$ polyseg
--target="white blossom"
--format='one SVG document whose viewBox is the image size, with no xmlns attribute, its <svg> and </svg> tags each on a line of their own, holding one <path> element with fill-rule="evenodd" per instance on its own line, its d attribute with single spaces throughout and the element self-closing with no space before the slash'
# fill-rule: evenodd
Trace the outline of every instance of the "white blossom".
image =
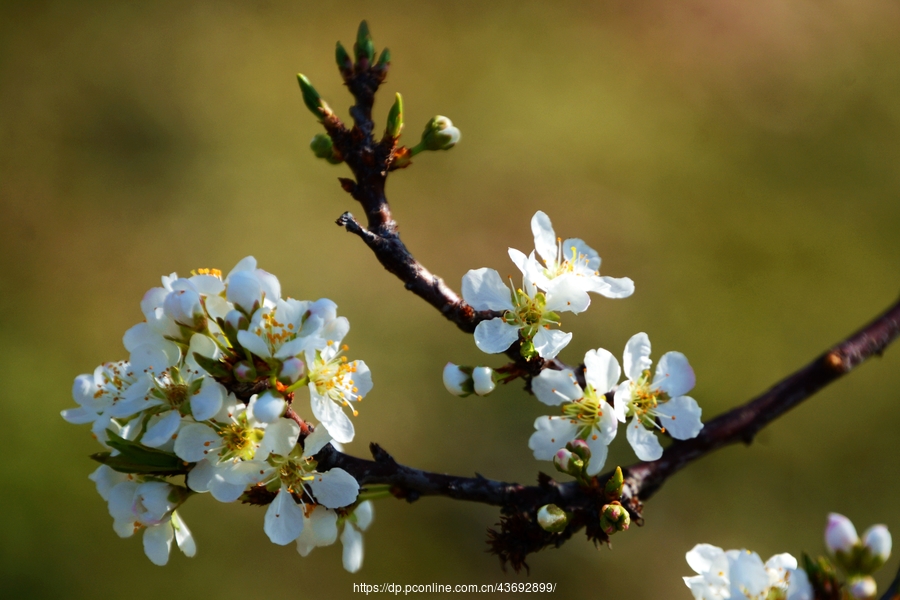
<svg viewBox="0 0 900 600">
<path fill-rule="evenodd" d="M 625 435 L 640 460 L 658 460 L 662 454 L 662 447 L 653 431 L 657 428 L 668 433 L 675 439 L 688 439 L 696 437 L 702 428 L 701 411 L 695 400 L 685 394 L 693 388 L 695 381 L 694 373 L 685 356 L 678 352 L 668 352 L 662 356 L 651 380 L 650 342 L 646 333 L 638 333 L 627 342 L 624 354 L 624 369 L 627 379 L 616 388 L 614 400 L 616 417 L 623 423 L 631 416 Z"/>
</svg>

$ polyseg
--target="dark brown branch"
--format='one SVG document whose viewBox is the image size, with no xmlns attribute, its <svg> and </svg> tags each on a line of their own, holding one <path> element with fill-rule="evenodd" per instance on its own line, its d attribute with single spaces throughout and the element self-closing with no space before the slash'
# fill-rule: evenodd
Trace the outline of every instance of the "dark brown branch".
<svg viewBox="0 0 900 600">
<path fill-rule="evenodd" d="M 673 443 L 658 461 L 637 463 L 625 469 L 626 482 L 624 500 L 635 518 L 641 519 L 641 502 L 650 498 L 669 477 L 688 464 L 723 446 L 739 442 L 749 443 L 760 429 L 828 384 L 845 374 L 873 355 L 879 355 L 900 333 L 900 300 L 873 321 L 798 371 L 790 375 L 763 394 L 707 423 L 697 438 Z M 336 451 L 329 446 L 316 456 L 321 469 L 342 468 L 354 476 L 362 485 L 389 484 L 395 489 L 395 495 L 413 501 L 422 496 L 442 496 L 504 507 L 515 506 L 518 510 L 534 513 L 541 505 L 553 503 L 568 511 L 577 512 L 592 509 L 594 498 L 575 482 L 560 484 L 548 478 L 536 487 L 490 480 L 480 477 L 460 477 L 428 472 L 401 465 L 375 443 L 371 445 L 374 461 L 352 457 Z M 608 473 L 597 478 L 601 481 L 608 479 Z"/>
<path fill-rule="evenodd" d="M 900 600 L 900 569 L 898 569 L 898 572 L 890 585 L 884 593 L 880 598 L 880 600 Z"/>
</svg>

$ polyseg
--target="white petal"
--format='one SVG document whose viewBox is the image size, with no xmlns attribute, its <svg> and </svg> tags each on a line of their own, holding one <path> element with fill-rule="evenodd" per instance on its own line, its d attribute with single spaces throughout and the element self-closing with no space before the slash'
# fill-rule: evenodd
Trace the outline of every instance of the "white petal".
<svg viewBox="0 0 900 600">
<path fill-rule="evenodd" d="M 357 389 L 356 393 L 361 397 L 363 397 L 371 391 L 373 384 L 371 372 L 365 362 L 360 360 L 352 361 L 351 365 L 355 370 L 352 376 L 353 384 Z"/>
<path fill-rule="evenodd" d="M 271 352 L 268 346 L 263 339 L 247 330 L 242 330 L 237 333 L 239 343 L 246 349 L 257 356 L 264 358 L 271 358 Z"/>
<path fill-rule="evenodd" d="M 635 453 L 640 460 L 650 461 L 654 461 L 658 459 L 662 456 L 663 450 L 655 434 L 645 428 L 635 417 L 627 424 L 627 429 L 626 436 Z"/>
<path fill-rule="evenodd" d="M 143 545 L 145 553 L 152 563 L 159 566 L 163 566 L 168 562 L 169 554 L 174 536 L 174 528 L 169 520 L 159 525 L 148 527 L 145 531 L 143 537 Z"/>
<path fill-rule="evenodd" d="M 704 543 L 695 545 L 686 555 L 686 559 L 690 567 L 697 573 L 702 575 L 714 571 L 727 570 L 727 560 L 724 551 L 719 547 Z"/>
<path fill-rule="evenodd" d="M 555 312 L 569 311 L 577 314 L 586 310 L 590 304 L 590 298 L 583 283 L 585 278 L 570 274 L 565 274 L 551 280 L 548 287 L 546 309 Z"/>
<path fill-rule="evenodd" d="M 632 392 L 632 383 L 630 380 L 626 380 L 618 385 L 615 390 L 614 399 L 614 413 L 619 422 L 625 423 L 628 406 L 631 400 Z"/>
<path fill-rule="evenodd" d="M 837 513 L 829 513 L 825 533 L 826 546 L 833 554 L 837 551 L 848 552 L 859 542 L 859 538 L 852 522 L 846 517 Z"/>
<path fill-rule="evenodd" d="M 264 531 L 274 544 L 285 545 L 295 540 L 300 535 L 304 525 L 304 514 L 302 509 L 296 502 L 286 487 L 282 487 L 268 508 L 264 520 Z"/>
<path fill-rule="evenodd" d="M 193 557 L 196 553 L 196 544 L 194 539 L 190 530 L 178 514 L 177 511 L 173 511 L 171 520 L 174 530 L 175 540 L 180 550 L 188 557 Z"/>
<path fill-rule="evenodd" d="M 485 396 L 489 394 L 495 389 L 496 385 L 493 379 L 493 370 L 489 367 L 477 367 L 473 369 L 472 375 L 475 393 L 480 396 Z"/>
<path fill-rule="evenodd" d="M 318 419 L 334 440 L 340 443 L 348 443 L 352 441 L 355 434 L 355 430 L 352 422 L 342 409 L 329 399 L 320 395 L 315 392 L 311 392 L 311 406 L 314 416 Z"/>
<path fill-rule="evenodd" d="M 198 493 L 209 492 L 210 488 L 210 484 L 215 474 L 213 464 L 208 460 L 200 460 L 189 472 L 187 476 L 186 482 L 189 488 Z"/>
<path fill-rule="evenodd" d="M 249 406 L 249 410 L 257 420 L 263 423 L 273 423 L 279 419 L 285 412 L 286 406 L 286 399 L 279 393 L 268 389 L 267 391 L 255 397 Z"/>
<path fill-rule="evenodd" d="M 368 500 L 363 502 L 353 511 L 356 518 L 356 524 L 361 531 L 366 531 L 371 524 L 374 518 L 374 510 L 372 501 Z"/>
<path fill-rule="evenodd" d="M 598 394 L 604 394 L 613 390 L 616 386 L 621 375 L 621 369 L 617 360 L 610 352 L 602 348 L 588 351 L 585 355 L 585 376 L 586 382 L 590 384 Z"/>
<path fill-rule="evenodd" d="M 229 275 L 228 280 L 228 286 L 226 296 L 227 300 L 233 303 L 248 313 L 252 312 L 260 305 L 263 289 L 260 281 L 255 275 L 253 271 L 238 271 Z"/>
<path fill-rule="evenodd" d="M 286 457 L 288 456 L 297 443 L 300 432 L 300 426 L 293 419 L 279 418 L 265 429 L 265 433 L 262 441 L 254 457 L 257 460 L 266 460 L 270 453 Z"/>
<path fill-rule="evenodd" d="M 511 290 L 503 281 L 497 271 L 487 268 L 481 268 L 468 271 L 462 280 L 462 292 L 464 300 L 476 310 L 493 310 L 500 311 L 514 309 L 511 299 Z"/>
<path fill-rule="evenodd" d="M 534 238 L 535 248 L 537 252 L 545 262 L 549 265 L 555 264 L 557 257 L 557 239 L 550 218 L 543 212 L 538 210 L 532 218 L 531 223 L 531 227 Z"/>
<path fill-rule="evenodd" d="M 235 273 L 242 271 L 254 271 L 257 267 L 257 262 L 254 256 L 247 256 L 239 261 L 235 266 L 228 274 L 225 281 L 228 282 Z"/>
<path fill-rule="evenodd" d="M 592 278 L 590 290 L 608 298 L 625 298 L 631 296 L 634 292 L 634 282 L 628 277 L 616 278 L 603 276 Z"/>
<path fill-rule="evenodd" d="M 130 476 L 116 471 L 105 465 L 102 465 L 89 475 L 89 479 L 95 482 L 96 488 L 98 493 L 104 500 L 108 501 L 110 492 L 118 484 L 128 480 Z"/>
<path fill-rule="evenodd" d="M 702 410 L 693 398 L 686 396 L 679 396 L 659 405 L 656 410 L 660 423 L 673 438 L 681 440 L 691 439 L 697 436 L 703 427 L 701 420 Z"/>
<path fill-rule="evenodd" d="M 562 371 L 545 369 L 536 377 L 532 379 L 532 390 L 535 396 L 542 402 L 551 406 L 555 406 L 580 399 L 584 395 L 582 389 L 577 383 L 573 372 L 567 369 Z"/>
<path fill-rule="evenodd" d="M 518 336 L 519 330 L 516 326 L 505 323 L 501 317 L 481 322 L 477 325 L 474 335 L 476 346 L 485 353 L 501 353 L 505 351 L 514 343 L 518 340 Z"/>
<path fill-rule="evenodd" d="M 769 576 L 761 559 L 757 553 L 741 550 L 730 564 L 730 579 L 733 591 L 738 589 L 752 596 L 759 596 L 769 587 Z"/>
<path fill-rule="evenodd" d="M 82 407 L 76 407 L 78 408 L 67 409 L 60 412 L 63 419 L 72 424 L 80 425 L 81 424 L 91 423 L 95 421 L 99 415 L 95 411 L 86 409 Z"/>
<path fill-rule="evenodd" d="M 563 417 L 556 417 L 542 416 L 535 419 L 534 426 L 536 430 L 529 439 L 529 446 L 537 460 L 551 460 L 556 452 L 562 448 L 577 435 L 578 425 L 570 419 Z"/>
<path fill-rule="evenodd" d="M 194 423 L 183 427 L 175 441 L 174 453 L 181 459 L 188 462 L 198 462 L 208 457 L 212 458 L 217 456 L 222 444 L 222 440 L 214 429 L 204 424 Z"/>
<path fill-rule="evenodd" d="M 670 397 L 681 396 L 693 389 L 695 382 L 694 372 L 685 356 L 679 352 L 667 352 L 659 360 L 651 387 L 665 391 Z"/>
<path fill-rule="evenodd" d="M 814 600 L 814 591 L 809 581 L 808 575 L 803 568 L 795 570 L 791 573 L 787 593 L 787 600 Z"/>
<path fill-rule="evenodd" d="M 201 387 L 190 399 L 191 414 L 196 421 L 204 421 L 212 418 L 220 411 L 227 396 L 227 390 L 222 385 L 211 378 L 204 379 Z"/>
<path fill-rule="evenodd" d="M 362 534 L 351 525 L 347 524 L 344 528 L 343 532 L 340 538 L 343 546 L 342 560 L 345 570 L 351 573 L 355 573 L 361 568 L 363 559 L 363 545 Z"/>
<path fill-rule="evenodd" d="M 133 371 L 137 374 L 148 372 L 160 373 L 176 362 L 170 360 L 165 351 L 160 347 L 150 343 L 146 343 L 137 347 L 131 352 L 130 359 Z"/>
<path fill-rule="evenodd" d="M 146 431 L 141 439 L 141 443 L 146 446 L 153 448 L 161 446 L 172 439 L 172 437 L 177 431 L 181 423 L 181 414 L 176 410 L 171 410 L 151 417 L 148 422 L 148 426 Z"/>
<path fill-rule="evenodd" d="M 328 508 L 339 508 L 352 504 L 358 496 L 359 485 L 354 477 L 342 469 L 334 468 L 324 473 L 316 473 L 314 479 L 308 483 L 318 503 Z"/>
<path fill-rule="evenodd" d="M 540 328 L 532 340 L 535 348 L 539 355 L 545 359 L 550 359 L 555 358 L 562 349 L 566 347 L 574 335 L 559 330 Z"/>
<path fill-rule="evenodd" d="M 280 283 L 276 276 L 262 269 L 256 269 L 254 273 L 260 282 L 261 288 L 265 296 L 265 300 L 267 304 L 271 302 L 273 304 L 277 303 L 281 296 L 281 288 Z"/>
<path fill-rule="evenodd" d="M 527 265 L 528 261 L 528 257 L 520 251 L 512 248 L 508 248 L 508 254 L 513 263 L 516 265 L 523 274 L 527 271 L 528 267 Z"/>
<path fill-rule="evenodd" d="M 651 347 L 649 339 L 646 333 L 641 332 L 631 337 L 626 345 L 623 358 L 623 365 L 625 374 L 631 381 L 636 381 L 642 377 L 644 370 L 650 369 L 652 362 L 649 357 L 651 352 Z"/>
<path fill-rule="evenodd" d="M 333 440 L 325 427 L 316 427 L 314 431 L 304 440 L 304 456 L 312 456 L 317 453 L 329 443 Z"/>
<path fill-rule="evenodd" d="M 595 432 L 587 437 L 586 442 L 591 452 L 591 456 L 586 471 L 587 475 L 593 476 L 599 473 L 605 464 L 608 452 L 608 446 L 609 442 Z"/>
<path fill-rule="evenodd" d="M 335 542 L 338 536 L 337 525 L 337 513 L 318 504 L 314 509 L 305 523 L 304 528 L 297 540 L 297 548 L 301 556 L 306 556 L 316 547 L 329 545 Z"/>
</svg>

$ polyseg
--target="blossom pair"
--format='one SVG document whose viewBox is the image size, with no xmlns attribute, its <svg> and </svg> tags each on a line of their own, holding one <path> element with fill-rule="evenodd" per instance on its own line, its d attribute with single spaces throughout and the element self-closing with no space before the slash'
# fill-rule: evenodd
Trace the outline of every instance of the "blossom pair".
<svg viewBox="0 0 900 600">
<path fill-rule="evenodd" d="M 536 430 L 529 440 L 529 446 L 538 460 L 549 460 L 570 441 L 577 439 L 586 441 L 592 456 L 585 472 L 590 476 L 599 473 L 605 463 L 608 445 L 615 438 L 619 422 L 627 424 L 627 439 L 640 460 L 657 460 L 662 454 L 662 447 L 655 434 L 656 430 L 667 432 L 676 439 L 689 439 L 697 436 L 702 428 L 701 410 L 694 399 L 686 395 L 694 386 L 695 375 L 685 356 L 677 351 L 663 354 L 651 378 L 650 342 L 646 333 L 638 333 L 626 343 L 623 359 L 626 380 L 619 384 L 622 368 L 610 352 L 601 348 L 587 352 L 584 359 L 584 386 L 579 384 L 573 371 L 569 369 L 561 371 L 546 369 L 532 380 L 532 391 L 539 400 L 551 406 L 561 406 L 561 416 L 538 416 L 534 425 Z M 608 402 L 609 396 L 613 397 L 614 407 Z"/>
<path fill-rule="evenodd" d="M 630 278 L 613 278 L 598 275 L 601 260 L 597 252 L 579 239 L 568 239 L 563 242 L 556 237 L 550 220 L 545 213 L 538 211 L 530 221 L 536 248 L 528 256 L 510 247 L 509 256 L 522 273 L 522 286 L 517 288 L 511 282 L 508 288 L 496 270 L 485 268 L 471 270 L 462 278 L 462 298 L 475 309 L 502 312 L 501 316 L 480 322 L 476 328 L 474 336 L 477 347 L 487 353 L 502 353 L 521 338 L 523 357 L 541 356 L 546 359 L 554 358 L 571 340 L 573 335 L 553 328 L 560 324 L 559 312 L 581 313 L 590 305 L 589 291 L 611 298 L 629 297 L 635 289 Z"/>
</svg>

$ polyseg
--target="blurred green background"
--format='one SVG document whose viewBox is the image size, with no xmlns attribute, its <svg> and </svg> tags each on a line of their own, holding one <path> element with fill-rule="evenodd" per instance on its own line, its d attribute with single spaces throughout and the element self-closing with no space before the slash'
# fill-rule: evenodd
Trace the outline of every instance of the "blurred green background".
<svg viewBox="0 0 900 600">
<path fill-rule="evenodd" d="M 351 45 L 359 19 L 368 18 L 377 47 L 390 46 L 394 65 L 375 109 L 381 124 L 394 92 L 404 93 L 409 144 L 433 114 L 447 114 L 462 131 L 462 141 L 452 152 L 425 154 L 389 180 L 388 193 L 405 242 L 422 262 L 456 288 L 467 269 L 488 266 L 512 273 L 506 248 L 531 249 L 529 218 L 539 208 L 549 213 L 559 235 L 583 238 L 604 257 L 603 274 L 633 277 L 637 292 L 628 300 L 595 299 L 591 311 L 564 321 L 576 336 L 561 358 L 576 363 L 589 348 L 606 347 L 618 355 L 632 333 L 648 331 L 657 358 L 668 349 L 685 352 L 697 373 L 696 398 L 709 418 L 754 396 L 875 316 L 900 293 L 900 62 L 900 9 L 893 2 L 691 0 L 680 3 L 517 2 L 5 2 L 0 5 L 0 376 L 6 383 L 0 583 L 9 598 L 199 598 L 215 587 L 274 598 L 351 598 L 353 582 L 443 583 L 556 582 L 558 597 L 687 598 L 685 552 L 698 542 L 755 549 L 764 559 L 777 552 L 821 552 L 826 513 L 843 512 L 861 529 L 881 521 L 900 534 L 897 465 L 900 348 L 894 347 L 765 429 L 751 447 L 731 447 L 695 463 L 668 483 L 646 507 L 646 525 L 615 537 L 613 550 L 596 550 L 581 537 L 531 558 L 531 575 L 504 573 L 485 551 L 485 528 L 497 522 L 497 509 L 442 499 L 378 502 L 361 573 L 342 571 L 339 546 L 316 550 L 308 559 L 269 543 L 262 530 L 263 510 L 196 498 L 183 511 L 200 547 L 192 560 L 175 551 L 168 566 L 158 569 L 144 557 L 139 539 L 119 540 L 88 476 L 97 447 L 86 428 L 65 424 L 58 411 L 71 406 L 71 380 L 102 362 L 125 358 L 121 334 L 140 319 L 139 298 L 165 274 L 212 266 L 226 270 L 248 253 L 281 279 L 286 296 L 333 299 L 351 322 L 351 355 L 370 364 L 376 385 L 361 408 L 351 452 L 366 456 L 368 441 L 378 441 L 404 463 L 439 471 L 530 483 L 549 463 L 535 463 L 527 446 L 534 419 L 546 410 L 514 384 L 487 398 L 454 399 L 440 384 L 444 362 L 501 365 L 383 270 L 360 241 L 332 224 L 344 210 L 360 211 L 334 180 L 348 172 L 315 159 L 307 147 L 318 126 L 302 104 L 294 74 L 302 70 L 343 117 L 350 102 L 332 62 L 335 40 Z M 623 436 L 612 444 L 609 466 L 636 460 Z M 878 581 L 886 585 L 899 562 L 894 557 Z"/>
</svg>

